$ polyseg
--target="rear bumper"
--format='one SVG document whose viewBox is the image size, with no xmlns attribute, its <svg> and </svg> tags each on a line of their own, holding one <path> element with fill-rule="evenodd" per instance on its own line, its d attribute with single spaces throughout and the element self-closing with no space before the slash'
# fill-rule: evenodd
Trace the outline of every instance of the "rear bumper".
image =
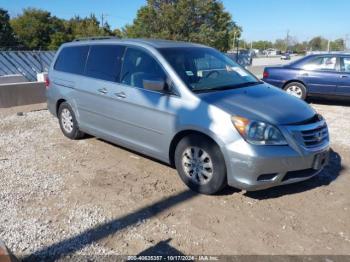
<svg viewBox="0 0 350 262">
<path fill-rule="evenodd" d="M 252 191 L 264 189 L 276 186 L 298 182 L 311 178 L 321 172 L 323 168 L 327 165 L 329 156 L 329 149 L 328 145 L 319 150 L 301 155 L 289 146 L 257 146 L 251 145 L 242 140 L 234 143 L 226 147 L 226 156 L 228 159 L 227 169 L 228 177 L 228 184 L 234 187 L 248 191 Z M 316 166 L 315 161 L 320 159 L 322 155 L 321 163 Z"/>
<path fill-rule="evenodd" d="M 51 93 L 53 91 L 49 90 L 46 90 L 47 107 L 50 113 L 56 117 L 57 117 L 56 105 L 57 101 L 56 100 Z"/>
<path fill-rule="evenodd" d="M 47 101 L 47 106 L 50 113 L 56 117 L 57 117 L 56 107 L 54 102 L 49 100 L 48 98 Z"/>
<path fill-rule="evenodd" d="M 279 88 L 283 88 L 283 87 L 286 82 L 287 81 L 282 80 L 270 79 L 263 78 L 262 80 L 266 83 L 270 84 Z"/>
</svg>

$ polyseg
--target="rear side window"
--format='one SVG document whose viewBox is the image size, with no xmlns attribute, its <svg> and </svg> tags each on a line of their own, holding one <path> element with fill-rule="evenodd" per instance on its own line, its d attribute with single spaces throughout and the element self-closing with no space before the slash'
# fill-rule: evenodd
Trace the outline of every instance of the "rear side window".
<svg viewBox="0 0 350 262">
<path fill-rule="evenodd" d="M 85 73 L 87 76 L 104 80 L 116 82 L 119 80 L 120 71 L 121 67 L 121 59 L 124 51 L 124 47 L 115 45 L 93 45 L 90 49 Z"/>
<path fill-rule="evenodd" d="M 66 47 L 62 49 L 60 53 L 54 66 L 54 69 L 59 71 L 77 74 L 83 74 L 87 55 L 89 50 L 89 46 L 74 46 L 70 47 Z"/>
<path fill-rule="evenodd" d="M 336 57 L 334 56 L 321 56 L 312 59 L 302 66 L 302 69 L 309 70 L 336 70 Z"/>
</svg>

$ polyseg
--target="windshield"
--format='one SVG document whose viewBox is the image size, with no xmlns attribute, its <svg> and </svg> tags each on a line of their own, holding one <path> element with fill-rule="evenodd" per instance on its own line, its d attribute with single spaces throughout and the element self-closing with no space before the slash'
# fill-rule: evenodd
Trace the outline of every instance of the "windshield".
<svg viewBox="0 0 350 262">
<path fill-rule="evenodd" d="M 202 47 L 186 47 L 182 48 L 166 48 L 158 49 L 189 88 L 194 92 L 205 92 L 217 90 L 224 90 L 244 87 L 254 85 L 261 83 L 258 79 L 246 70 L 237 64 L 231 59 L 226 56 L 215 49 Z"/>
</svg>

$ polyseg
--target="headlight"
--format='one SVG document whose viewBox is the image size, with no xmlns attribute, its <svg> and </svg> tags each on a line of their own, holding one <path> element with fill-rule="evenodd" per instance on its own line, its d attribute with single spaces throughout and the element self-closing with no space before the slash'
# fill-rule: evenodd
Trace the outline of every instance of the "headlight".
<svg viewBox="0 0 350 262">
<path fill-rule="evenodd" d="M 232 116 L 232 121 L 237 130 L 246 141 L 252 144 L 259 145 L 288 145 L 284 137 L 278 128 L 270 124 L 263 122 L 248 119 L 241 117 L 236 116 Z"/>
</svg>

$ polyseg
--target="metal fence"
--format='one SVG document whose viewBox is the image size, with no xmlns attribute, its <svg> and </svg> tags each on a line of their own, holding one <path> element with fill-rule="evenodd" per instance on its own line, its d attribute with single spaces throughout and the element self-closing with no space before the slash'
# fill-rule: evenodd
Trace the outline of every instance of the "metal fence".
<svg viewBox="0 0 350 262">
<path fill-rule="evenodd" d="M 9 75 L 20 74 L 24 76 L 28 81 L 37 81 L 37 73 L 47 72 L 50 65 L 54 57 L 55 53 L 54 51 L 0 51 L 0 76 Z"/>
</svg>

